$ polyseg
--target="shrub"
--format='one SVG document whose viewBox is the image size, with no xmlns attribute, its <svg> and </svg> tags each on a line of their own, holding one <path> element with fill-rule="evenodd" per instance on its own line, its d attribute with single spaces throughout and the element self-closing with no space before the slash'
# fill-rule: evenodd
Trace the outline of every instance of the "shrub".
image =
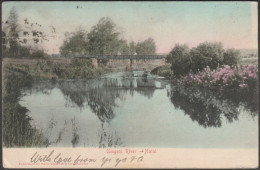
<svg viewBox="0 0 260 170">
<path fill-rule="evenodd" d="M 239 60 L 239 51 L 237 50 L 231 49 L 229 49 L 225 51 L 223 57 L 223 64 L 226 65 L 232 66 L 233 65 L 237 65 L 237 64 Z"/>
<path fill-rule="evenodd" d="M 41 50 L 39 50 L 32 52 L 32 53 L 30 57 L 35 58 L 44 58 L 45 57 L 45 53 Z"/>
<path fill-rule="evenodd" d="M 163 65 L 165 66 L 160 66 L 152 70 L 151 73 L 157 75 L 162 76 L 168 78 L 172 78 L 173 76 L 173 71 L 171 69 L 171 65 Z"/>
<path fill-rule="evenodd" d="M 216 69 L 213 70 L 208 67 L 207 67 L 202 71 L 195 74 L 191 73 L 183 78 L 180 82 L 185 84 L 188 85 L 196 85 L 222 88 L 243 88 L 247 87 L 252 88 L 256 88 L 257 82 L 257 78 L 258 70 L 257 66 L 250 65 L 250 66 L 231 67 L 227 65 L 223 66 L 223 67 Z"/>
<path fill-rule="evenodd" d="M 31 54 L 29 49 L 25 47 L 21 46 L 20 49 L 19 53 L 20 51 L 19 57 L 30 57 Z"/>
</svg>

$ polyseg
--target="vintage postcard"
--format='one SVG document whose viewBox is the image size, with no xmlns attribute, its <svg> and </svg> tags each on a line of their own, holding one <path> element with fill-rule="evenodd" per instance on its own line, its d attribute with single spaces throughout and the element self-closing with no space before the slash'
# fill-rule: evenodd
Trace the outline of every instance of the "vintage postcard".
<svg viewBox="0 0 260 170">
<path fill-rule="evenodd" d="M 223 2 L 188 2 L 175 1 L 169 2 L 128 2 L 44 1 L 7 1 L 2 3 L 1 33 L 2 83 L 2 167 L 10 168 L 142 168 L 258 168 L 258 102 L 258 2 L 239 2 L 235 1 Z"/>
</svg>

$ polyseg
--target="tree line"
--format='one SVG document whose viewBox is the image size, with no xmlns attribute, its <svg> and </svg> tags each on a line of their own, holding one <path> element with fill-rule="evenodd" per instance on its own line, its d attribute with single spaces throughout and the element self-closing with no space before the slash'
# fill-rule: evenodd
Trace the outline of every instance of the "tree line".
<svg viewBox="0 0 260 170">
<path fill-rule="evenodd" d="M 149 38 L 140 42 L 127 42 L 122 36 L 118 30 L 116 25 L 109 17 L 103 17 L 88 31 L 82 27 L 73 32 L 69 32 L 65 33 L 65 39 L 59 49 L 61 56 L 66 56 L 70 54 L 99 55 L 151 55 L 156 54 L 156 45 L 153 39 Z M 204 42 L 191 49 L 186 45 L 176 44 L 167 56 L 166 61 L 171 64 L 171 70 L 173 71 L 174 75 L 178 77 L 187 74 L 191 71 L 196 72 L 200 71 L 208 65 L 212 70 L 222 65 L 236 65 L 238 61 L 239 51 L 232 49 L 224 49 L 222 43 L 216 43 Z M 26 57 L 41 58 L 47 56 L 41 48 L 40 50 L 40 44 L 45 41 L 49 41 L 48 38 L 54 35 L 48 35 L 41 29 L 43 25 L 36 23 L 30 22 L 29 19 L 25 18 L 22 26 L 18 24 L 18 15 L 15 8 L 10 9 L 9 17 L 7 21 L 2 21 L 3 28 L 2 31 L 2 55 L 5 57 Z M 51 33 L 55 34 L 56 29 L 51 25 Z"/>
<path fill-rule="evenodd" d="M 133 54 L 142 55 L 151 55 L 156 54 L 156 45 L 153 39 L 149 38 L 141 42 L 132 42 L 134 41 L 128 43 L 125 39 L 121 38 L 120 39 L 121 35 L 117 28 L 116 24 L 108 17 L 104 17 L 99 20 L 97 24 L 93 26 L 89 32 L 82 27 L 73 32 L 69 32 L 65 33 L 65 39 L 60 47 L 60 54 L 63 56 L 70 54 L 103 55 L 135 55 Z M 41 48 L 41 44 L 45 41 L 49 41 L 49 37 L 53 37 L 53 35 L 49 35 L 45 33 L 44 26 L 38 23 L 30 22 L 28 18 L 25 18 L 22 25 L 18 23 L 18 15 L 16 9 L 12 8 L 9 13 L 8 20 L 2 22 L 3 27 L 2 32 L 2 53 L 4 57 L 26 57 L 41 58 L 48 55 Z M 51 26 L 51 33 L 56 33 L 55 27 Z"/>
<path fill-rule="evenodd" d="M 171 68 L 173 72 L 175 77 L 179 77 L 185 75 L 186 75 L 191 72 L 196 73 L 199 71 L 201 71 L 208 66 L 212 70 L 217 68 L 223 65 L 235 66 L 238 64 L 239 58 L 239 51 L 234 49 L 224 49 L 222 43 L 218 42 L 204 42 L 195 47 L 191 49 L 186 45 L 184 44 L 185 45 L 176 44 L 175 46 L 166 57 L 166 61 L 171 64 Z"/>
<path fill-rule="evenodd" d="M 73 32 L 65 33 L 65 40 L 60 48 L 60 52 L 63 57 L 69 54 L 74 54 L 97 55 L 135 55 L 133 54 L 142 55 L 151 55 L 156 54 L 156 46 L 154 41 L 151 37 L 139 43 L 133 42 L 128 43 L 125 39 L 120 38 L 120 33 L 117 29 L 116 25 L 111 19 L 107 17 L 102 17 L 95 26 L 93 26 L 89 32 L 81 28 Z"/>
</svg>

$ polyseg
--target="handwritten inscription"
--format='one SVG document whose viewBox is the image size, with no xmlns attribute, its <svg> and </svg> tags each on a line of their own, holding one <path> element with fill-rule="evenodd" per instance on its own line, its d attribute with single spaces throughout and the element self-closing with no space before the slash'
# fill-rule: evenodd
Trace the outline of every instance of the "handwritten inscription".
<svg viewBox="0 0 260 170">
<path fill-rule="evenodd" d="M 157 153 L 157 149 L 128 149 L 130 148 L 122 149 L 114 149 L 110 148 L 105 150 L 107 151 L 105 153 L 109 156 L 104 156 L 101 158 L 91 158 L 86 156 L 86 154 L 78 155 L 76 157 L 68 156 L 64 154 L 59 152 L 55 152 L 55 150 L 53 150 L 47 154 L 43 154 L 36 152 L 30 157 L 30 162 L 24 163 L 19 163 L 19 165 L 72 165 L 89 165 L 90 163 L 95 164 L 100 164 L 100 167 L 108 166 L 112 166 L 117 167 L 122 164 L 127 163 L 140 163 L 144 161 L 144 155 L 149 154 L 153 154 Z M 115 157 L 114 156 L 114 155 L 118 155 L 116 154 L 122 154 L 121 156 Z M 110 157 L 111 153 L 112 155 L 113 153 L 113 157 Z"/>
<path fill-rule="evenodd" d="M 133 156 L 130 158 L 125 157 L 123 158 L 116 158 L 114 163 L 114 167 L 116 167 L 121 163 L 126 163 L 128 161 L 129 163 L 138 162 L 142 162 L 144 158 L 143 156 L 135 157 L 137 156 Z M 106 164 L 113 163 L 112 159 L 110 158 L 104 157 L 103 156 L 102 161 L 101 167 L 102 167 Z"/>
</svg>

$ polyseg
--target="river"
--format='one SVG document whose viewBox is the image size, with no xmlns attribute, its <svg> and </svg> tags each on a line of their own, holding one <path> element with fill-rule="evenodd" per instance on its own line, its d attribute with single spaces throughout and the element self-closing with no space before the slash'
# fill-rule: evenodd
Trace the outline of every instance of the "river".
<svg viewBox="0 0 260 170">
<path fill-rule="evenodd" d="M 198 89 L 192 89 L 188 90 L 181 87 L 175 87 L 162 78 L 150 75 L 143 77 L 141 72 L 122 72 L 116 73 L 108 74 L 100 78 L 87 80 L 75 80 L 52 82 L 35 82 L 30 89 L 24 89 L 20 104 L 25 107 L 30 111 L 28 114 L 32 119 L 31 124 L 41 131 L 48 139 L 50 143 L 50 147 L 161 147 L 184 148 L 256 148 L 258 145 L 258 115 L 242 104 L 233 104 L 229 100 L 220 99 L 210 92 L 205 91 Z"/>
</svg>

